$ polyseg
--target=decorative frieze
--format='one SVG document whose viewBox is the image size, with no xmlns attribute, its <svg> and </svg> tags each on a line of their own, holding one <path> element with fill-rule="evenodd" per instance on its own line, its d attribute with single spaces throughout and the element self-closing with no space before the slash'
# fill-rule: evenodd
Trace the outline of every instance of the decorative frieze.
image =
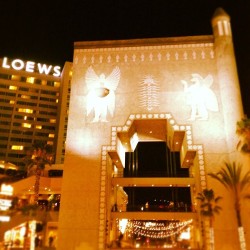
<svg viewBox="0 0 250 250">
<path fill-rule="evenodd" d="M 203 44 L 192 44 L 176 45 L 154 46 L 150 47 L 150 46 L 119 48 L 112 48 L 90 49 L 76 49 L 78 55 L 83 55 L 83 56 L 80 62 L 77 55 L 74 59 L 74 64 L 95 64 L 128 63 L 155 62 L 171 61 L 196 60 L 214 59 L 214 49 L 212 43 L 205 43 Z"/>
</svg>

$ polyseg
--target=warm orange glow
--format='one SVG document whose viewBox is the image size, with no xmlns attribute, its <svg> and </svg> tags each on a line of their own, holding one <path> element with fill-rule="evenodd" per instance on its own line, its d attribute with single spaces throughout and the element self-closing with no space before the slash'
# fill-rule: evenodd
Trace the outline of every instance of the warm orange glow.
<svg viewBox="0 0 250 250">
<path fill-rule="evenodd" d="M 22 126 L 23 127 L 27 128 L 31 128 L 31 124 L 27 123 L 23 123 Z"/>
<path fill-rule="evenodd" d="M 13 187 L 10 185 L 2 184 L 1 186 L 1 190 L 0 194 L 7 195 L 11 195 L 9 196 L 13 195 Z"/>
<path fill-rule="evenodd" d="M 56 123 L 56 119 L 50 119 L 50 123 Z"/>
<path fill-rule="evenodd" d="M 60 87 L 60 82 L 54 82 L 54 86 L 56 87 Z"/>
<path fill-rule="evenodd" d="M 20 145 L 12 145 L 11 148 L 13 150 L 23 150 L 24 147 Z"/>
<path fill-rule="evenodd" d="M 12 90 L 17 90 L 17 86 L 9 86 L 9 89 Z"/>
<path fill-rule="evenodd" d="M 33 113 L 33 110 L 32 109 L 28 109 L 20 108 L 19 107 L 18 112 L 31 113 Z"/>
<path fill-rule="evenodd" d="M 136 132 L 135 132 L 131 138 L 130 139 L 130 143 L 133 151 L 134 151 L 139 141 L 139 138 Z"/>
<path fill-rule="evenodd" d="M 14 80 L 19 81 L 20 80 L 20 76 L 16 75 L 12 75 L 11 78 L 11 80 Z"/>
<path fill-rule="evenodd" d="M 26 99 L 30 99 L 30 96 L 26 95 L 21 95 L 21 98 Z"/>
<path fill-rule="evenodd" d="M 32 83 L 33 85 L 35 78 L 33 77 L 28 77 L 27 80 L 27 82 Z"/>
</svg>

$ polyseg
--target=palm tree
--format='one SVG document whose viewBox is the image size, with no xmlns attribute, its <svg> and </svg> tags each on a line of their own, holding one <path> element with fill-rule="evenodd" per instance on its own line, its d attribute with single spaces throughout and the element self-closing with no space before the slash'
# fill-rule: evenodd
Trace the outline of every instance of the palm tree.
<svg viewBox="0 0 250 250">
<path fill-rule="evenodd" d="M 231 193 L 234 201 L 234 208 L 236 213 L 238 228 L 239 237 L 240 245 L 241 250 L 246 250 L 246 245 L 244 233 L 244 229 L 242 223 L 240 212 L 241 205 L 240 200 L 244 198 L 249 199 L 250 197 L 249 195 L 244 193 L 246 189 L 250 184 L 250 171 L 247 171 L 242 177 L 242 165 L 240 164 L 237 165 L 234 161 L 233 163 L 225 163 L 225 168 L 223 168 L 216 173 L 209 173 L 208 175 L 217 180 Z"/>
<path fill-rule="evenodd" d="M 34 194 L 34 204 L 38 203 L 39 192 L 40 184 L 40 178 L 44 169 L 46 164 L 51 165 L 53 160 L 52 147 L 51 145 L 38 141 L 40 142 L 37 142 L 33 145 L 33 149 L 28 151 L 26 156 L 25 158 L 26 168 L 28 172 L 33 168 L 35 168 L 35 175 Z"/>
<path fill-rule="evenodd" d="M 236 134 L 240 136 L 240 140 L 237 145 L 237 149 L 240 149 L 241 152 L 246 153 L 250 153 L 250 119 L 248 118 L 243 118 L 242 120 L 237 122 L 236 127 L 237 125 Z"/>
<path fill-rule="evenodd" d="M 214 234 L 213 223 L 215 214 L 219 214 L 221 207 L 217 205 L 217 204 L 222 197 L 219 196 L 215 197 L 214 191 L 211 189 L 205 189 L 201 192 L 203 193 L 198 193 L 198 197 L 197 195 L 196 199 L 200 200 L 200 210 L 201 216 L 203 216 L 209 218 L 210 236 L 210 249 L 213 250 L 214 248 Z"/>
</svg>

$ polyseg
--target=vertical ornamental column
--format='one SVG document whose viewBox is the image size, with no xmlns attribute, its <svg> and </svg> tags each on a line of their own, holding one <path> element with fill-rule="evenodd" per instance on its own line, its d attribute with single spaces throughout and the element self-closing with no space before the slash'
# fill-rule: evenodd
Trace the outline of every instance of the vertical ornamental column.
<svg viewBox="0 0 250 250">
<path fill-rule="evenodd" d="M 218 83 L 220 87 L 221 98 L 222 106 L 222 111 L 225 125 L 225 131 L 227 140 L 228 152 L 234 152 L 236 148 L 237 143 L 236 130 L 236 122 L 242 118 L 243 118 L 243 109 L 241 96 L 238 76 L 233 44 L 231 27 L 230 22 L 230 18 L 226 12 L 222 9 L 218 8 L 215 13 L 212 19 L 212 25 L 214 36 L 214 43 L 215 55 L 217 63 L 218 77 Z"/>
</svg>

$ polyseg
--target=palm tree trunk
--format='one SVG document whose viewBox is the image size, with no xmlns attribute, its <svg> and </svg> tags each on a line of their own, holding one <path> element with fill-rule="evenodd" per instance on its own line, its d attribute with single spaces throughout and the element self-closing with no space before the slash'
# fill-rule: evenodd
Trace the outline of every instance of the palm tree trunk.
<svg viewBox="0 0 250 250">
<path fill-rule="evenodd" d="M 37 204 L 38 204 L 39 193 L 40 183 L 40 179 L 42 171 L 41 170 L 38 166 L 36 169 L 35 181 L 34 188 L 34 203 Z"/>
<path fill-rule="evenodd" d="M 238 227 L 238 233 L 240 244 L 240 249 L 243 250 L 247 250 L 246 246 L 246 242 L 245 237 L 244 228 L 242 227 Z"/>
<path fill-rule="evenodd" d="M 214 231 L 213 224 L 213 220 L 214 219 L 210 218 L 210 223 L 209 234 L 210 238 L 209 236 L 209 242 L 210 250 L 214 250 L 214 244 L 215 246 L 214 239 Z"/>
<path fill-rule="evenodd" d="M 240 248 L 241 250 L 245 250 L 247 249 L 246 246 L 245 234 L 244 229 L 242 225 L 241 217 L 240 214 L 240 210 L 236 207 L 237 222 L 238 224 L 238 235 L 240 244 Z"/>
</svg>

